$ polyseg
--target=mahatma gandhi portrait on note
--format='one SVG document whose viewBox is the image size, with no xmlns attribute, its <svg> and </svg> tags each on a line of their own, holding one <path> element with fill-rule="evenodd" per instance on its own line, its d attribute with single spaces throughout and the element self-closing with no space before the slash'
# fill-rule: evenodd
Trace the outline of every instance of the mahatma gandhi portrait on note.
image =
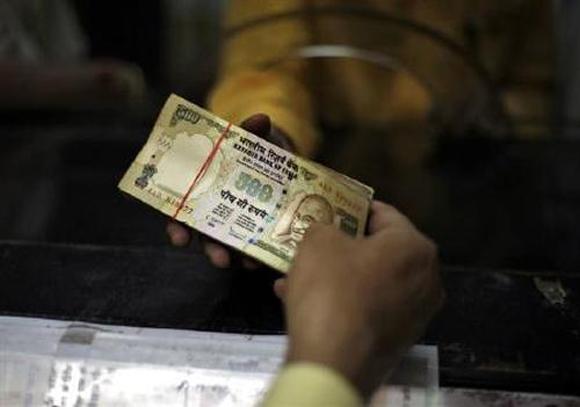
<svg viewBox="0 0 580 407">
<path fill-rule="evenodd" d="M 332 224 L 334 217 L 334 211 L 327 199 L 320 195 L 314 194 L 298 193 L 290 202 L 276 225 L 272 234 L 272 240 L 294 250 L 304 236 L 311 224 L 316 222 L 324 224 Z"/>
</svg>

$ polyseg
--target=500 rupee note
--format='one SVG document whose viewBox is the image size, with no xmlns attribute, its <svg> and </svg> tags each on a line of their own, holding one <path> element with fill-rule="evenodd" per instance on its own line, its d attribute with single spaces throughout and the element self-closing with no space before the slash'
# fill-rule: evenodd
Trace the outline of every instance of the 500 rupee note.
<svg viewBox="0 0 580 407">
<path fill-rule="evenodd" d="M 355 237 L 363 236 L 373 190 L 357 181 L 286 151 L 238 127 L 232 125 L 201 108 L 175 95 L 171 95 L 162 110 L 148 140 L 120 182 L 119 189 L 183 223 L 282 272 L 287 272 L 296 248 L 313 221 L 332 225 Z"/>
</svg>

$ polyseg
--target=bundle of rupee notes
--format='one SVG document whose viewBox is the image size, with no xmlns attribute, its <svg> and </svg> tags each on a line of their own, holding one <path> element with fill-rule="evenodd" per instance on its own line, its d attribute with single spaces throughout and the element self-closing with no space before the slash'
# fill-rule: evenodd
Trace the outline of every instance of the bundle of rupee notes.
<svg viewBox="0 0 580 407">
<path fill-rule="evenodd" d="M 295 155 L 250 133 L 175 95 L 171 95 L 165 104 L 147 141 L 119 183 L 120 189 L 178 221 L 281 272 L 286 272 L 289 268 L 298 244 L 311 224 L 317 222 L 332 225 L 354 237 L 363 236 L 374 191 L 368 186 L 316 163 Z"/>
</svg>

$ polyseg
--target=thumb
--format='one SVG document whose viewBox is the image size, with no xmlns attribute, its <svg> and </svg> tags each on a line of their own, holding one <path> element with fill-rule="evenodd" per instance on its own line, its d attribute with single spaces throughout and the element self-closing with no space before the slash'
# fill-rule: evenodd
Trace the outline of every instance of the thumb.
<svg viewBox="0 0 580 407">
<path fill-rule="evenodd" d="M 246 130 L 260 137 L 264 138 L 268 137 L 271 131 L 271 121 L 268 115 L 262 114 L 255 114 L 246 119 L 241 123 L 241 127 Z"/>
<path fill-rule="evenodd" d="M 273 288 L 275 294 L 281 301 L 285 303 L 286 301 L 288 289 L 287 280 L 286 278 L 280 278 L 276 280 L 275 280 Z"/>
</svg>

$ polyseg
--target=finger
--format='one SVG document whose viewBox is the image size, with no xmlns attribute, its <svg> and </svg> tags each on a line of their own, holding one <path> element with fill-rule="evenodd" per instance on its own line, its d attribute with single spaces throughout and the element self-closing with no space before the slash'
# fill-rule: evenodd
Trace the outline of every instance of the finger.
<svg viewBox="0 0 580 407">
<path fill-rule="evenodd" d="M 276 280 L 275 280 L 273 288 L 275 294 L 280 300 L 284 302 L 286 301 L 288 288 L 287 283 L 287 279 L 285 278 L 280 278 Z"/>
<path fill-rule="evenodd" d="M 313 222 L 308 228 L 305 233 L 304 237 L 299 244 L 299 248 L 305 241 L 311 242 L 312 241 L 330 243 L 332 244 L 335 239 L 342 238 L 346 238 L 351 239 L 352 237 L 346 233 L 340 230 L 339 228 L 332 224 L 327 224 L 320 222 Z"/>
<path fill-rule="evenodd" d="M 271 130 L 269 134 L 266 138 L 266 140 L 282 148 L 287 151 L 292 152 L 296 152 L 297 150 L 295 145 L 291 138 L 281 129 L 275 125 L 271 125 Z"/>
<path fill-rule="evenodd" d="M 217 243 L 209 242 L 204 242 L 204 251 L 214 266 L 220 268 L 228 268 L 231 263 L 231 258 L 230 254 L 226 248 L 221 245 Z"/>
<path fill-rule="evenodd" d="M 406 217 L 393 207 L 382 202 L 378 201 L 373 201 L 371 205 L 369 224 L 369 232 L 371 236 L 389 227 L 403 223 L 403 222 L 408 223 L 409 222 Z"/>
<path fill-rule="evenodd" d="M 256 114 L 251 116 L 245 120 L 241 123 L 241 127 L 246 130 L 258 136 L 265 138 L 270 134 L 271 128 L 271 121 L 268 115 L 262 114 Z"/>
<path fill-rule="evenodd" d="M 179 247 L 183 247 L 188 245 L 190 243 L 191 237 L 190 231 L 184 226 L 174 221 L 169 221 L 166 227 L 166 231 L 169 237 L 172 244 Z"/>
<path fill-rule="evenodd" d="M 271 123 L 271 119 L 266 114 L 255 114 L 242 122 L 241 127 L 248 131 L 249 131 L 286 150 L 292 152 L 296 152 L 296 146 L 284 131 Z"/>
<path fill-rule="evenodd" d="M 259 268 L 260 266 L 260 264 L 256 261 L 252 259 L 247 257 L 243 257 L 242 260 L 242 266 L 247 269 L 254 270 Z"/>
</svg>

